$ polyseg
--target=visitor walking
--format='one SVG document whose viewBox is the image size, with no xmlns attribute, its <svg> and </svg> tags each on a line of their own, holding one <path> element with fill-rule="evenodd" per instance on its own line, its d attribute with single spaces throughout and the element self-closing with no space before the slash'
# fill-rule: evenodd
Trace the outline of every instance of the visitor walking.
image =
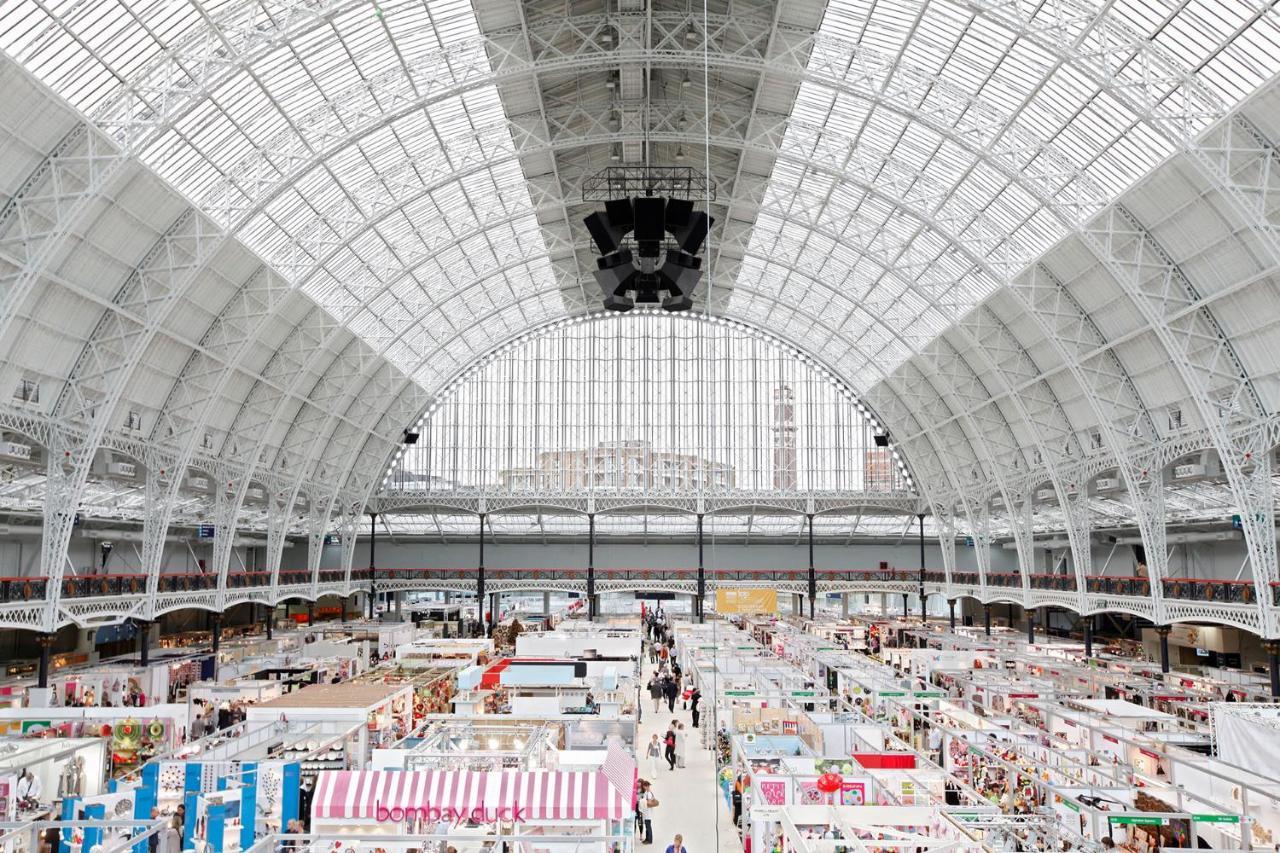
<svg viewBox="0 0 1280 853">
<path fill-rule="evenodd" d="M 663 691 L 667 699 L 669 712 L 674 712 L 674 705 L 679 689 L 675 680 L 668 676 L 663 685 Z"/>
<path fill-rule="evenodd" d="M 683 839 L 681 834 L 676 834 L 674 837 L 673 843 L 667 847 L 665 853 L 687 853 L 687 851 L 683 844 Z"/>
<path fill-rule="evenodd" d="M 662 681 L 655 672 L 648 686 L 649 693 L 653 701 L 653 709 L 656 714 L 660 709 L 660 704 L 664 694 L 664 686 Z"/>
<path fill-rule="evenodd" d="M 658 734 L 654 733 L 646 749 L 646 756 L 650 762 L 651 776 L 657 777 L 659 766 L 659 760 L 662 754 L 662 746 L 659 740 Z"/>
<path fill-rule="evenodd" d="M 686 768 L 686 760 L 687 738 L 684 724 L 681 722 L 676 724 L 675 731 L 676 741 L 675 746 L 677 766 L 680 768 Z"/>
<path fill-rule="evenodd" d="M 669 770 L 673 771 L 676 767 L 676 728 L 679 722 L 673 719 L 664 737 L 664 745 L 665 757 L 669 766 Z"/>
<path fill-rule="evenodd" d="M 736 779 L 731 794 L 732 814 L 732 818 L 734 826 L 740 828 L 743 805 L 743 779 L 740 774 Z"/>
<path fill-rule="evenodd" d="M 701 693 L 699 688 L 695 685 L 690 696 L 689 703 L 693 728 L 698 728 L 700 716 L 699 704 L 701 699 Z"/>
</svg>

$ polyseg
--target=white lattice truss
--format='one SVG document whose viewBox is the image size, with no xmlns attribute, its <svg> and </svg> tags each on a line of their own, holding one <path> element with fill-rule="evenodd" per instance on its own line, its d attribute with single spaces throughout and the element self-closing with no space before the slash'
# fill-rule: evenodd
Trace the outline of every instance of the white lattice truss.
<svg viewBox="0 0 1280 853">
<path fill-rule="evenodd" d="M 341 534 L 345 582 L 323 588 L 316 577 L 302 597 L 351 591 L 351 559 L 361 513 L 394 505 L 395 495 L 371 500 L 406 425 L 475 360 L 521 334 L 591 307 L 588 247 L 573 208 L 588 170 L 574 154 L 639 144 L 707 147 L 727 224 L 712 249 L 718 292 L 711 309 L 788 339 L 860 393 L 901 446 L 943 542 L 944 595 L 1135 612 L 1157 621 L 1210 619 L 1280 634 L 1270 592 L 1278 573 L 1272 471 L 1278 421 L 1259 379 L 1275 369 L 1246 364 L 1220 315 L 1237 299 L 1267 284 L 1280 262 L 1277 152 L 1244 107 L 1234 109 L 1165 51 L 1110 13 L 1067 0 L 1024 6 L 979 0 L 957 4 L 973 19 L 1012 35 L 1100 91 L 1142 134 L 1177 155 L 1172 166 L 1250 251 L 1251 268 L 1205 290 L 1143 219 L 1018 106 L 989 102 L 898 56 L 785 22 L 781 3 L 732 17 L 668 12 L 530 18 L 436 50 L 421 50 L 302 111 L 274 107 L 287 120 L 215 175 L 187 181 L 163 153 L 205 111 L 287 48 L 305 51 L 344 14 L 369 14 L 366 0 L 231 3 L 95 103 L 90 124 L 76 117 L 0 209 L 0 340 L 12 348 L 28 331 L 31 307 L 46 288 L 90 299 L 101 311 L 53 400 L 42 408 L 4 403 L 0 425 L 45 449 L 41 575 L 50 579 L 47 599 L 12 623 L 45 628 L 120 608 L 60 600 L 70 536 L 96 461 L 106 450 L 138 461 L 144 471 L 143 562 L 148 591 L 125 614 L 149 619 L 173 605 L 156 591 L 165 542 L 188 470 L 208 476 L 218 590 L 196 605 L 219 609 L 238 601 L 227 585 L 233 539 L 250 509 L 265 527 L 273 583 L 260 600 L 279 600 L 278 568 L 287 536 L 303 536 L 315 567 L 327 531 Z M 1035 216 L 1012 224 L 990 201 L 906 157 L 892 141 L 764 107 L 760 98 L 712 97 L 708 114 L 671 99 L 646 98 L 641 122 L 616 122 L 588 106 L 545 95 L 535 111 L 512 109 L 354 181 L 336 173 L 403 120 L 482 90 L 543 85 L 566 76 L 590 80 L 630 66 L 745 78 L 832 93 L 901 120 L 1023 200 Z M 1226 497 L 1240 517 L 1257 603 L 1238 606 L 1164 601 L 1167 469 L 1201 449 L 1217 453 Z M 61 261 L 111 199 L 149 166 L 191 195 L 107 300 L 59 270 Z M 1094 480 L 1106 474 L 1121 479 L 1149 560 L 1151 600 L 1088 594 Z M 416 227 L 387 238 L 409 212 L 474 179 L 549 157 L 558 167 L 528 177 L 520 204 L 501 193 L 469 199 L 445 227 Z M 1032 590 L 1037 510 L 1056 505 L 1070 546 L 1075 593 Z M 170 342 L 188 353 L 145 435 L 119 428 L 153 355 Z M 254 259 L 200 335 L 174 331 L 192 299 L 234 251 Z M 1062 270 L 1097 269 L 1138 325 L 1113 336 Z M 767 159 L 778 177 L 791 169 L 827 182 L 827 197 L 799 200 L 743 167 L 747 155 Z M 995 529 L 1014 539 L 1023 585 L 1012 591 L 986 587 Z M 1121 356 L 1137 337 L 1152 339 L 1172 386 L 1155 388 Z M 956 531 L 973 535 L 980 584 L 953 586 Z M 897 320 L 915 303 L 931 306 L 951 322 L 926 334 Z M 480 312 L 464 307 L 514 275 L 527 289 Z M 299 187 L 332 179 L 324 204 L 286 210 Z M 489 246 L 459 279 L 440 265 L 481 240 Z M 873 211 L 835 206 L 848 193 L 891 210 L 892 228 Z M 519 233 L 532 216 L 542 226 L 532 240 L 488 240 L 493 233 Z M 257 342 L 273 329 L 288 328 L 267 360 Z M 427 279 L 416 302 L 399 295 L 406 282 Z M 989 282 L 967 301 L 957 281 Z M 5 365 L 3 380 L 16 385 L 19 370 Z M 1160 420 L 1176 405 L 1178 424 Z"/>
</svg>

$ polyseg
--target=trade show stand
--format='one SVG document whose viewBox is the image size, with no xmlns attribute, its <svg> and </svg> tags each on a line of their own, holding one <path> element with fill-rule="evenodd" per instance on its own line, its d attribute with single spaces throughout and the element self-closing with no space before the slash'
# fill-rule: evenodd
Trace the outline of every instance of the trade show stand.
<svg viewBox="0 0 1280 853">
<path fill-rule="evenodd" d="M 359 741 L 348 750 L 352 757 L 352 766 L 365 767 L 368 760 L 370 749 L 375 746 L 388 746 L 401 738 L 412 729 L 413 687 L 406 685 L 347 683 L 314 685 L 246 709 L 246 719 L 251 722 L 285 720 L 292 722 L 325 722 L 361 724 Z"/>
</svg>

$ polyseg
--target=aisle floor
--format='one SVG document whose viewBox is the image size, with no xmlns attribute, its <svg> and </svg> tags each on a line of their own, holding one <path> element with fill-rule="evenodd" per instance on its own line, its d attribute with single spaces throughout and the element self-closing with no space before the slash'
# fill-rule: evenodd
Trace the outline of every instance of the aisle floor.
<svg viewBox="0 0 1280 853">
<path fill-rule="evenodd" d="M 653 823 L 653 844 L 649 846 L 637 845 L 637 850 L 664 853 L 676 833 L 682 833 L 687 853 L 742 853 L 741 839 L 732 825 L 730 812 L 716 785 L 714 757 L 711 750 L 702 748 L 698 730 L 692 729 L 690 712 L 682 709 L 680 699 L 676 701 L 674 713 L 668 712 L 665 700 L 656 714 L 646 691 L 642 691 L 644 706 L 637 746 L 640 757 L 639 777 L 651 780 L 660 805 L 655 811 Z M 655 776 L 643 753 L 654 732 L 662 739 L 672 718 L 683 722 L 690 741 L 686 750 L 686 767 L 670 771 L 664 758 Z M 654 668 L 646 663 L 643 684 L 647 684 Z M 700 724 L 710 725 L 709 715 L 704 713 Z M 717 823 L 720 841 L 717 846 Z M 704 699 L 703 710 L 708 710 Z"/>
</svg>

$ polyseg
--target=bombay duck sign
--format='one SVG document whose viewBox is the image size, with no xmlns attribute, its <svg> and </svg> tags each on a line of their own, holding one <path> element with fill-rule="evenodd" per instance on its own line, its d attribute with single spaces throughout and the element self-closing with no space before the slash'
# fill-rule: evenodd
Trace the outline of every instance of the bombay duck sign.
<svg viewBox="0 0 1280 853">
<path fill-rule="evenodd" d="M 521 805 L 492 807 L 477 806 L 472 808 L 449 806 L 442 807 L 429 805 L 413 806 L 396 806 L 388 807 L 379 802 L 375 806 L 374 817 L 379 822 L 412 822 L 420 820 L 429 823 L 437 823 L 443 820 L 452 823 L 467 821 L 480 824 L 506 822 L 520 823 L 525 821 L 525 809 Z"/>
</svg>

